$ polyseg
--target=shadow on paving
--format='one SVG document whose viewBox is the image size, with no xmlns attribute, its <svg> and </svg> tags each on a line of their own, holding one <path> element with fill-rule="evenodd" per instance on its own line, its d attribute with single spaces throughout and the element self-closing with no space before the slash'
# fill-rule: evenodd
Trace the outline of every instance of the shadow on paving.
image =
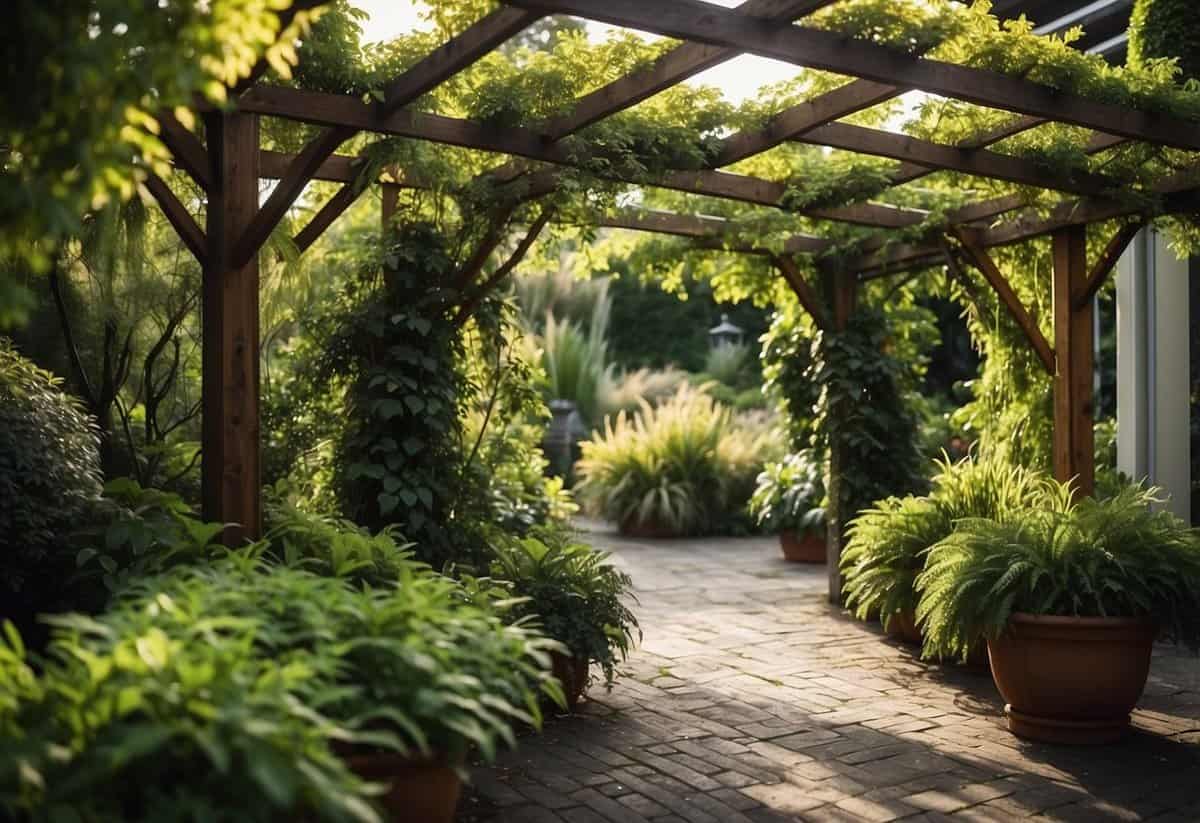
<svg viewBox="0 0 1200 823">
<path fill-rule="evenodd" d="M 1197 660 L 1160 650 L 1131 735 L 1119 744 L 1093 749 L 1022 742 L 1004 730 L 1000 697 L 986 672 L 920 662 L 914 650 L 882 638 L 878 626 L 863 625 L 826 603 L 821 569 L 757 577 L 754 569 L 770 568 L 770 543 L 763 541 L 677 541 L 648 549 L 607 536 L 603 543 L 635 577 L 646 638 L 611 693 L 596 686 L 579 716 L 551 720 L 542 736 L 530 736 L 492 768 L 477 768 L 460 810 L 460 821 L 508 821 L 744 823 L 748 821 L 1009 820 L 1038 816 L 1056 820 L 1200 820 L 1200 696 L 1196 691 Z"/>
</svg>

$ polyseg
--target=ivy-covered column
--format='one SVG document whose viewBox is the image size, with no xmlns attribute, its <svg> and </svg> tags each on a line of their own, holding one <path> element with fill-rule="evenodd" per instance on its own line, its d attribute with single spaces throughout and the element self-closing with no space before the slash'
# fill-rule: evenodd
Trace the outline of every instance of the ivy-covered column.
<svg viewBox="0 0 1200 823">
<path fill-rule="evenodd" d="M 827 568 L 830 603 L 842 603 L 842 585 L 840 562 L 847 523 L 854 515 L 844 477 L 847 464 L 848 454 L 842 428 L 852 414 L 850 397 L 845 392 L 836 392 L 830 397 L 826 412 L 826 427 L 828 438 L 828 473 L 826 484 L 828 501 L 827 520 Z M 830 338 L 843 334 L 848 326 L 856 305 L 858 280 L 853 273 L 837 272 L 826 274 L 826 291 L 832 304 L 832 330 L 822 336 L 822 346 L 829 346 Z M 827 364 L 831 358 L 825 357 Z"/>
</svg>

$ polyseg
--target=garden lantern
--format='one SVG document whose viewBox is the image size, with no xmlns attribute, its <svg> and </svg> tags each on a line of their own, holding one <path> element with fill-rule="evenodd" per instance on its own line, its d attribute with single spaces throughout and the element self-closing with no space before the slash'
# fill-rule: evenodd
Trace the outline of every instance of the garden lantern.
<svg viewBox="0 0 1200 823">
<path fill-rule="evenodd" d="M 710 343 L 713 348 L 718 348 L 725 345 L 734 345 L 743 343 L 744 329 L 730 322 L 728 314 L 722 314 L 720 323 L 709 330 Z"/>
</svg>

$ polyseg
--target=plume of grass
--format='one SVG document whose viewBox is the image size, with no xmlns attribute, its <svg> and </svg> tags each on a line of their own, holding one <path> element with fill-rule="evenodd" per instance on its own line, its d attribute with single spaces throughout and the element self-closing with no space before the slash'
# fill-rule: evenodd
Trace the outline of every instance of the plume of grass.
<svg viewBox="0 0 1200 823">
<path fill-rule="evenodd" d="M 740 386 L 740 378 L 745 372 L 749 363 L 755 352 L 751 345 L 744 343 L 723 343 L 709 349 L 706 355 L 704 373 L 723 384 L 727 386 Z"/>
</svg>

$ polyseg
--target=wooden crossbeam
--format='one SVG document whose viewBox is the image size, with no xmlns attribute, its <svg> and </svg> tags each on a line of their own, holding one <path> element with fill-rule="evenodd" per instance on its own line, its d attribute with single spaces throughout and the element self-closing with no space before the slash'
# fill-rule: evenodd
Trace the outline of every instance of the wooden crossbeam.
<svg viewBox="0 0 1200 823">
<path fill-rule="evenodd" d="M 1108 277 L 1118 260 L 1130 243 L 1145 224 L 1142 219 L 1126 224 L 1117 231 L 1095 263 L 1079 293 L 1074 306 L 1076 310 L 1082 309 L 1091 302 Z"/>
<path fill-rule="evenodd" d="M 661 57 L 650 66 L 627 75 L 579 98 L 569 113 L 551 119 L 539 130 L 552 141 L 574 133 L 599 120 L 630 107 L 703 71 L 727 61 L 741 54 L 740 50 L 695 43 L 684 43 Z M 731 13 L 760 18 L 777 23 L 785 23 L 804 16 L 831 4 L 835 0 L 746 0 Z"/>
<path fill-rule="evenodd" d="M 204 232 L 190 213 L 162 179 L 150 171 L 143 182 L 146 189 L 154 198 L 181 240 L 201 265 L 205 265 L 208 252 L 208 242 Z"/>
<path fill-rule="evenodd" d="M 932 168 L 948 170 L 1020 184 L 1058 190 L 1086 196 L 1101 196 L 1119 189 L 1120 183 L 1102 175 L 1086 172 L 1075 172 L 1068 177 L 1063 177 L 1033 161 L 980 148 L 966 149 L 937 143 L 905 135 L 844 123 L 835 122 L 813 128 L 794 138 L 800 142 L 826 146 L 914 163 Z"/>
<path fill-rule="evenodd" d="M 206 149 L 200 139 L 189 130 L 170 112 L 161 112 L 157 118 L 160 128 L 159 138 L 171 152 L 177 165 L 186 171 L 205 192 L 210 188 L 211 182 L 210 164 Z"/>
<path fill-rule="evenodd" d="M 597 156 L 560 144 L 548 144 L 533 130 L 515 127 L 499 130 L 475 122 L 404 109 L 379 118 L 374 107 L 350 96 L 275 87 L 258 86 L 250 90 L 237 101 L 240 110 L 327 126 L 339 125 L 492 152 L 503 153 L 554 164 L 588 169 Z M 788 188 L 786 184 L 710 170 L 680 171 L 652 178 L 619 171 L 610 164 L 596 172 L 598 176 L 623 183 L 656 186 L 761 205 L 782 207 Z M 798 214 L 883 228 L 907 227 L 921 223 L 928 213 L 918 210 L 868 203 L 841 207 L 795 210 Z"/>
<path fill-rule="evenodd" d="M 967 258 L 983 275 L 1011 316 L 1021 330 L 1048 372 L 1054 375 L 1055 369 L 1055 354 L 1047 340 L 1004 276 L 978 240 L 974 231 L 957 227 L 950 230 L 961 245 Z"/>
<path fill-rule="evenodd" d="M 814 324 L 821 330 L 827 330 L 829 327 L 827 314 L 816 291 L 804 277 L 792 259 L 785 255 L 772 255 L 772 261 L 797 298 L 798 301 L 813 320 Z"/>
<path fill-rule="evenodd" d="M 353 128 L 342 126 L 334 126 L 324 130 L 316 136 L 292 159 L 278 183 L 267 200 L 257 212 L 234 244 L 231 263 L 235 268 L 245 265 L 259 250 L 315 173 L 339 145 L 355 133 Z"/>
<path fill-rule="evenodd" d="M 350 155 L 332 155 L 320 164 L 311 176 L 312 180 L 331 182 L 351 182 L 356 181 L 363 159 Z M 260 174 L 262 179 L 280 179 L 284 177 L 290 164 L 295 160 L 296 155 L 263 149 L 260 153 Z"/>
<path fill-rule="evenodd" d="M 1200 150 L 1200 124 L 1161 114 L 1151 114 L 1107 103 L 1094 101 L 1024 79 L 973 67 L 915 57 L 890 48 L 848 38 L 836 33 L 794 26 L 779 26 L 730 12 L 695 0 L 659 0 L 651 5 L 639 0 L 507 0 L 511 5 L 551 13 L 563 13 L 665 35 L 732 48 L 804 66 L 880 82 L 901 85 L 986 106 L 1082 126 L 1125 137 L 1188 150 Z"/>
<path fill-rule="evenodd" d="M 763 255 L 775 255 L 767 249 L 738 243 L 735 238 L 738 226 L 735 222 L 719 218 L 646 210 L 621 212 L 597 218 L 594 222 L 596 226 L 664 234 L 701 240 L 717 241 L 732 251 Z M 831 241 L 811 235 L 797 234 L 789 238 L 785 243 L 786 253 L 819 253 L 828 249 L 832 245 Z"/>
</svg>

